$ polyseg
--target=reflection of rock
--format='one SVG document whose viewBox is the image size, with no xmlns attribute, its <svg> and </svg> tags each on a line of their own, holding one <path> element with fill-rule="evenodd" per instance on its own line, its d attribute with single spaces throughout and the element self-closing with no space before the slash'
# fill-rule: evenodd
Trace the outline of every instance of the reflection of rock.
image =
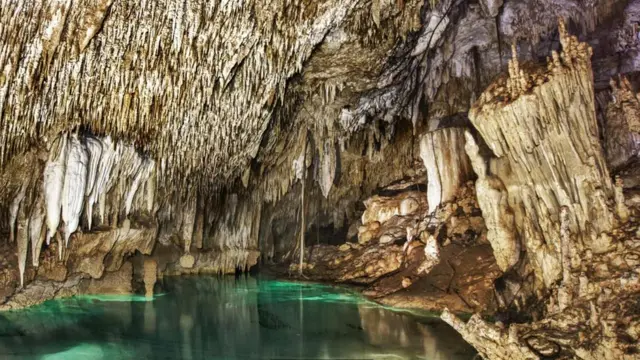
<svg viewBox="0 0 640 360">
<path fill-rule="evenodd" d="M 371 344 L 385 348 L 401 347 L 406 348 L 414 348 L 418 347 L 424 349 L 425 358 L 431 360 L 443 360 L 463 358 L 467 355 L 472 357 L 473 351 L 467 344 L 455 343 L 456 335 L 454 330 L 443 324 L 435 322 L 425 324 L 419 323 L 413 317 L 374 306 L 359 304 L 358 309 L 361 326 Z"/>
</svg>

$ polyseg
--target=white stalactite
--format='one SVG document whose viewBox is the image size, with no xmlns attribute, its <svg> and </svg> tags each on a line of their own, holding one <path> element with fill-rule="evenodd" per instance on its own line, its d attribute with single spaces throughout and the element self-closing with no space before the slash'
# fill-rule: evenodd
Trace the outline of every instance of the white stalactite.
<svg viewBox="0 0 640 360">
<path fill-rule="evenodd" d="M 332 187 L 336 174 L 336 167 L 337 165 L 335 143 L 331 140 L 326 140 L 323 145 L 323 152 L 321 153 L 320 176 L 319 182 L 322 194 L 326 199 Z"/>
<path fill-rule="evenodd" d="M 155 167 L 155 163 L 152 159 L 146 158 L 139 167 L 129 190 L 126 196 L 125 205 L 125 209 L 127 217 L 131 210 L 132 204 L 135 196 L 141 184 L 147 181 L 151 173 Z"/>
<path fill-rule="evenodd" d="M 103 150 L 101 141 L 92 137 L 87 137 L 86 142 L 89 158 L 87 181 L 87 184 L 85 190 L 85 195 L 87 196 L 86 205 L 88 228 L 90 230 L 92 226 L 92 220 L 93 214 L 92 212 L 93 206 L 91 198 L 93 191 L 97 184 L 98 171 Z"/>
<path fill-rule="evenodd" d="M 114 167 L 114 163 L 118 158 L 115 144 L 109 135 L 101 140 L 102 144 L 102 152 L 95 181 L 87 206 L 88 206 L 87 213 L 89 224 L 89 228 L 91 228 L 93 207 L 98 200 L 100 200 L 100 219 L 101 223 L 104 223 L 104 211 L 105 195 L 107 190 L 107 186 Z"/>
<path fill-rule="evenodd" d="M 420 141 L 420 155 L 427 170 L 427 196 L 429 209 L 429 213 L 432 214 L 441 203 L 448 202 L 453 200 L 461 184 L 470 179 L 472 172 L 468 157 L 465 153 L 464 148 L 465 143 L 464 132 L 463 128 L 444 128 L 424 134 Z"/>
<path fill-rule="evenodd" d="M 60 220 L 62 201 L 62 193 L 64 181 L 68 140 L 66 134 L 62 134 L 55 142 L 50 151 L 48 160 L 45 166 L 44 173 L 44 188 L 46 211 L 46 221 L 48 230 L 46 238 L 48 246 L 51 239 L 57 230 Z"/>
<path fill-rule="evenodd" d="M 82 209 L 85 190 L 87 183 L 88 163 L 89 161 L 87 152 L 85 147 L 81 142 L 76 134 L 71 136 L 63 189 L 62 212 L 62 218 L 65 224 L 64 233 L 64 241 L 65 247 L 68 246 L 68 242 L 71 234 L 77 230 Z"/>
<path fill-rule="evenodd" d="M 16 231 L 17 245 L 18 265 L 20 276 L 20 286 L 23 287 L 24 285 L 24 274 L 26 267 L 26 263 L 28 248 L 29 239 L 28 224 L 28 219 L 26 213 L 26 204 L 22 203 L 20 207 L 19 212 L 17 224 L 17 233 Z"/>
</svg>

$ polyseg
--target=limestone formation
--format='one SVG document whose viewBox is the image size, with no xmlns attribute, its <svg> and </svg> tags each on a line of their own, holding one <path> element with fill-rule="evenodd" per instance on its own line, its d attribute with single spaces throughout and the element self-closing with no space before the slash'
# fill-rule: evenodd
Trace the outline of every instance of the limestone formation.
<svg viewBox="0 0 640 360">
<path fill-rule="evenodd" d="M 530 266 L 539 280 L 538 286 L 552 292 L 545 294 L 533 288 L 534 295 L 546 308 L 541 319 L 522 324 L 491 324 L 475 314 L 466 324 L 447 310 L 441 316 L 487 359 L 531 359 L 554 358 L 598 359 L 631 359 L 637 351 L 634 340 L 625 340 L 615 334 L 614 328 L 624 330 L 637 327 L 631 299 L 638 295 L 637 276 L 631 274 L 639 264 L 624 261 L 627 252 L 638 245 L 633 232 L 637 225 L 622 225 L 630 215 L 622 193 L 622 184 L 612 184 L 599 141 L 595 111 L 589 46 L 568 35 L 561 20 L 559 32 L 563 50 L 561 54 L 554 52 L 546 70 L 522 71 L 515 57 L 509 64 L 509 79 L 499 81 L 487 90 L 470 112 L 470 119 L 497 158 L 492 159 L 489 174 L 471 135 L 467 134 L 467 151 L 479 176 L 476 186 L 479 203 L 490 231 L 491 217 L 485 214 L 490 206 L 483 199 L 482 179 L 498 178 L 506 186 L 500 191 L 508 196 L 508 204 L 514 213 L 515 226 L 524 246 L 524 268 Z M 500 249 L 493 248 L 500 265 Z M 492 203 L 500 204 L 498 197 Z M 616 299 L 613 304 L 606 299 Z"/>
<path fill-rule="evenodd" d="M 464 151 L 465 141 L 464 130 L 461 128 L 445 128 L 424 134 L 420 142 L 420 155 L 427 170 L 427 198 L 430 215 L 442 203 L 451 201 L 461 185 L 465 182 L 470 179 L 471 171 L 469 160 Z"/>
<path fill-rule="evenodd" d="M 44 186 L 43 191 L 45 195 L 46 213 L 46 221 L 48 230 L 47 235 L 47 244 L 49 244 L 51 239 L 57 231 L 61 213 L 62 203 L 62 197 L 66 164 L 67 150 L 68 140 L 66 135 L 64 134 L 55 139 L 49 152 L 49 157 L 44 172 Z"/>
<path fill-rule="evenodd" d="M 87 184 L 87 174 L 89 162 L 86 146 L 80 142 L 77 134 L 73 134 L 70 139 L 69 148 L 65 170 L 64 182 L 62 190 L 62 219 L 65 225 L 64 230 L 64 239 L 65 247 L 67 247 L 71 234 L 77 230 L 84 200 L 84 196 Z"/>
<path fill-rule="evenodd" d="M 561 277 L 559 216 L 561 207 L 567 206 L 570 214 L 570 230 L 589 248 L 599 234 L 611 230 L 615 223 L 614 217 L 607 204 L 613 197 L 613 188 L 598 138 L 598 129 L 595 114 L 593 79 L 590 60 L 591 48 L 566 32 L 563 22 L 560 22 L 559 32 L 563 50 L 561 54 L 554 53 L 545 72 L 541 69 L 531 72 L 520 71 L 517 57 L 510 61 L 510 77 L 501 80 L 487 89 L 469 112 L 470 119 L 496 157 L 491 163 L 491 172 L 505 185 L 509 204 L 514 213 L 516 226 L 524 246 L 532 261 L 536 275 L 545 286 L 550 286 Z M 570 98 L 566 94 L 569 88 L 573 92 Z M 499 101 L 498 96 L 507 99 L 506 103 Z"/>
</svg>

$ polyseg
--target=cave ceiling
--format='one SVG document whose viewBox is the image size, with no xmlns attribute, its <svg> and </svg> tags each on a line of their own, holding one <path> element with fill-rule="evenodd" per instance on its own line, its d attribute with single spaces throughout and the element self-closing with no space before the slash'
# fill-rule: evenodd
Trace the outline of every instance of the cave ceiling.
<svg viewBox="0 0 640 360">
<path fill-rule="evenodd" d="M 219 187 L 232 185 L 242 178 L 246 186 L 249 171 L 260 175 L 291 172 L 291 161 L 300 155 L 302 134 L 309 131 L 321 156 L 344 147 L 353 135 L 389 126 L 386 136 L 393 136 L 393 126 L 402 119 L 432 127 L 452 116 L 466 112 L 479 93 L 506 67 L 511 43 L 517 42 L 519 57 L 534 61 L 557 44 L 557 17 L 566 18 L 572 30 L 593 44 L 596 84 L 607 84 L 613 73 L 635 71 L 639 65 L 632 40 L 640 13 L 639 1 L 609 0 L 539 0 L 517 1 L 487 0 L 474 1 L 456 0 L 320 0 L 266 1 L 244 0 L 204 1 L 54 0 L 0 0 L 0 160 L 4 167 L 16 155 L 36 145 L 47 147 L 60 131 L 86 131 L 130 141 L 157 161 L 160 182 Z"/>
</svg>

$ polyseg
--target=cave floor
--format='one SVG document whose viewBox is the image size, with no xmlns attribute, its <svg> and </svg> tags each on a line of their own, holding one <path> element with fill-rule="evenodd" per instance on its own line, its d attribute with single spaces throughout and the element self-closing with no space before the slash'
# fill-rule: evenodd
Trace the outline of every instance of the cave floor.
<svg viewBox="0 0 640 360">
<path fill-rule="evenodd" d="M 414 358 L 439 359 L 471 359 L 475 353 L 454 330 L 437 318 L 418 313 L 393 311 L 368 300 L 347 288 L 320 284 L 279 280 L 265 275 L 244 276 L 201 276 L 165 277 L 156 290 L 161 290 L 151 302 L 140 296 L 81 296 L 51 301 L 26 309 L 3 312 L 0 316 L 0 359 L 97 359 L 107 358 L 130 359 L 301 359 L 321 358 L 332 359 Z"/>
</svg>

